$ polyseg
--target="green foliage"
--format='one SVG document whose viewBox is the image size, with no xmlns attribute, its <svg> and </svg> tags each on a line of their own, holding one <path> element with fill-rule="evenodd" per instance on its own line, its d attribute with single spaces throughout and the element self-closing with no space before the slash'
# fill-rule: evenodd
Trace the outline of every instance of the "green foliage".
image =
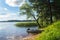
<svg viewBox="0 0 60 40">
<path fill-rule="evenodd" d="M 40 27 L 40 25 L 36 17 L 34 10 L 33 10 L 31 5 L 29 5 L 26 1 L 25 4 L 23 4 L 20 8 L 20 10 L 23 12 L 19 14 L 26 15 L 27 15 L 27 20 L 29 18 L 34 19 L 39 27 Z"/>
<path fill-rule="evenodd" d="M 55 6 L 54 7 L 54 14 L 57 20 L 60 19 L 60 0 L 54 0 L 55 5 L 54 3 Z"/>
<path fill-rule="evenodd" d="M 57 22 L 47 27 L 44 32 L 43 32 L 35 39 L 38 40 L 60 40 L 60 21 Z"/>
<path fill-rule="evenodd" d="M 34 26 L 32 27 L 37 26 L 37 23 L 35 22 L 20 22 L 15 24 L 15 25 L 19 27 L 23 26 L 24 28 L 24 26 L 26 27 L 30 27 Z"/>
<path fill-rule="evenodd" d="M 55 20 L 60 20 L 60 3 L 59 5 L 60 1 L 60 0 L 29 0 L 33 6 L 33 9 L 37 11 L 39 18 L 40 16 L 39 22 L 40 20 L 40 25 L 44 26 L 47 26 L 51 23 L 57 21 Z M 50 3 L 50 1 L 51 1 L 51 2 Z M 53 17 L 54 17 L 54 18 L 53 19 Z M 46 24 L 47 25 L 45 25 L 45 24 Z"/>
<path fill-rule="evenodd" d="M 32 8 L 26 1 L 20 8 L 21 13 L 19 14 L 23 15 L 27 15 L 27 19 L 32 17 L 32 15 L 31 15 L 33 11 L 32 12 Z"/>
<path fill-rule="evenodd" d="M 50 21 L 51 17 L 50 18 L 51 14 L 50 12 L 48 2 L 49 4 L 48 0 L 29 0 L 32 4 L 33 5 L 33 9 L 36 10 L 39 18 L 38 21 L 41 26 L 41 27 L 45 27 L 49 25 L 51 20 Z M 49 21 L 49 22 L 48 23 L 48 21 Z"/>
<path fill-rule="evenodd" d="M 21 11 L 23 12 L 19 14 L 26 15 L 27 15 L 27 20 L 29 18 L 33 18 L 39 22 L 39 26 L 40 24 L 42 28 L 43 27 L 47 26 L 52 23 L 55 22 L 55 21 L 60 19 L 60 3 L 59 5 L 60 1 L 60 0 L 29 0 L 29 3 L 25 2 L 25 4 L 24 4 L 20 7 L 20 11 Z M 37 19 L 36 19 L 34 14 L 35 14 L 33 11 L 33 10 L 36 11 L 38 16 L 37 15 Z M 30 2 L 30 6 L 29 4 Z M 51 1 L 53 2 L 50 2 Z M 32 6 L 31 7 L 31 5 L 32 5 Z"/>
</svg>

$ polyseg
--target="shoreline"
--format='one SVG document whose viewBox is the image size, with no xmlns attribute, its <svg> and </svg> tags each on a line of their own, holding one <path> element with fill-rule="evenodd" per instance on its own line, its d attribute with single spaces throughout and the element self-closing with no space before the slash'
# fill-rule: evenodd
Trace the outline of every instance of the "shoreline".
<svg viewBox="0 0 60 40">
<path fill-rule="evenodd" d="M 9 40 L 34 40 L 38 34 L 29 34 L 29 35 L 25 37 L 19 36 L 13 36 L 5 37 Z"/>
<path fill-rule="evenodd" d="M 25 27 L 29 27 L 38 26 L 36 22 L 18 22 L 14 25 L 18 27 L 24 26 Z"/>
<path fill-rule="evenodd" d="M 38 34 L 32 34 L 30 35 L 29 33 L 29 35 L 23 38 L 23 40 L 35 40 L 36 36 L 38 36 Z"/>
</svg>

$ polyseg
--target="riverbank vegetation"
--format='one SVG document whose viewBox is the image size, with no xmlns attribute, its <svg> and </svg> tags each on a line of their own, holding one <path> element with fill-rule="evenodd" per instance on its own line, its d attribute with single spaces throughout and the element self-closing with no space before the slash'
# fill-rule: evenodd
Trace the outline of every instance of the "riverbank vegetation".
<svg viewBox="0 0 60 40">
<path fill-rule="evenodd" d="M 60 40 L 60 21 L 56 22 L 49 26 L 43 31 L 45 32 L 43 32 L 39 35 L 38 36 L 36 39 L 37 40 Z"/>
<path fill-rule="evenodd" d="M 38 26 L 36 22 L 17 22 L 15 25 L 19 27 L 31 27 Z"/>
<path fill-rule="evenodd" d="M 60 6 L 58 6 L 58 5 L 59 2 L 55 0 L 56 1 L 52 0 L 51 1 L 50 3 L 50 0 L 35 0 L 37 1 L 33 0 L 29 0 L 29 1 L 24 3 L 20 8 L 20 12 L 21 10 L 20 14 L 22 15 L 26 15 L 28 20 L 30 18 L 31 18 L 37 21 L 35 22 L 37 23 L 39 27 L 46 27 L 56 21 L 60 19 L 59 16 L 60 18 L 60 13 L 58 9 Z M 56 6 L 54 6 L 55 4 L 54 3 L 58 4 Z M 59 12 L 58 14 L 56 13 Z M 57 6 L 57 10 L 56 8 Z"/>
<path fill-rule="evenodd" d="M 36 22 L 39 28 L 47 28 L 45 29 L 44 30 L 41 34 L 40 32 L 36 40 L 60 40 L 60 30 L 59 32 L 60 28 L 60 21 L 57 20 L 60 20 L 60 0 L 29 0 L 29 1 L 24 3 L 20 8 L 20 12 L 21 10 L 20 14 L 22 15 L 26 15 L 28 19 L 31 18 L 33 18 Z M 58 21 L 58 22 L 57 23 L 57 21 Z"/>
</svg>

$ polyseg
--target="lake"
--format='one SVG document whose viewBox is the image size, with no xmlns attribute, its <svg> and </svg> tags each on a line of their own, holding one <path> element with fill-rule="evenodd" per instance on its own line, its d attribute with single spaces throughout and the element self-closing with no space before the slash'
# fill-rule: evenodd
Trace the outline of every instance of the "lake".
<svg viewBox="0 0 60 40">
<path fill-rule="evenodd" d="M 17 22 L 0 22 L 0 40 L 18 40 L 23 37 L 25 37 L 29 35 L 26 31 L 28 28 L 28 27 L 16 27 L 15 24 Z M 37 27 L 30 27 L 32 29 L 37 29 Z"/>
</svg>

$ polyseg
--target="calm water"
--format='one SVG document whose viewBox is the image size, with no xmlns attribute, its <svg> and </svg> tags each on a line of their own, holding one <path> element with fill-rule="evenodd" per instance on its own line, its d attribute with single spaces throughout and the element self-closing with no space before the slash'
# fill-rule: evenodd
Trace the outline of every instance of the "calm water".
<svg viewBox="0 0 60 40">
<path fill-rule="evenodd" d="M 28 27 L 17 27 L 15 26 L 15 22 L 0 22 L 0 40 L 18 40 L 23 37 L 27 36 L 28 34 L 26 31 Z M 37 27 L 29 27 L 32 29 L 37 29 Z"/>
</svg>

